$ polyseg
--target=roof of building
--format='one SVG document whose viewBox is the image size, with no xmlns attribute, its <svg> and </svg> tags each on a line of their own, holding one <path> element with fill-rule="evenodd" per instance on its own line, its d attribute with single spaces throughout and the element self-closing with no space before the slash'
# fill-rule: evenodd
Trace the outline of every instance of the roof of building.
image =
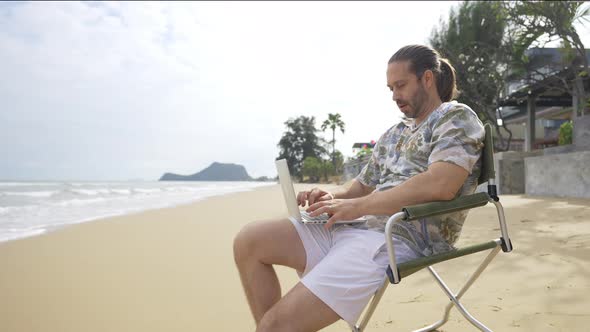
<svg viewBox="0 0 590 332">
<path fill-rule="evenodd" d="M 532 81 L 527 82 L 526 77 L 519 81 L 512 81 L 507 84 L 510 88 L 509 94 L 499 102 L 499 106 L 503 107 L 502 113 L 505 120 L 522 117 L 526 112 L 527 102 L 528 96 L 535 96 L 536 113 L 551 107 L 555 112 L 555 108 L 572 107 L 572 96 L 564 87 L 564 81 L 571 81 L 575 76 L 574 70 L 572 70 L 571 60 L 567 63 L 567 58 L 562 48 L 533 48 L 526 51 L 526 54 L 529 58 L 528 75 L 532 77 Z M 587 57 L 590 62 L 590 49 L 586 49 Z M 585 84 L 590 83 L 586 78 Z"/>
</svg>

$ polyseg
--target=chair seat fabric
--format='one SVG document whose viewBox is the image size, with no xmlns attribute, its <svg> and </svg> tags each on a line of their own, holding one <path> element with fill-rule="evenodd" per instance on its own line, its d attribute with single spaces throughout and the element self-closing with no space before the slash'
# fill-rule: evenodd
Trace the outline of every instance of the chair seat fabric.
<svg viewBox="0 0 590 332">
<path fill-rule="evenodd" d="M 437 263 L 486 250 L 490 250 L 499 245 L 495 240 L 487 242 L 473 245 L 448 252 L 436 255 L 420 258 L 399 264 L 398 267 L 399 274 L 401 278 L 408 276 L 422 269 Z M 393 276 L 390 265 L 386 272 L 391 283 L 393 283 Z"/>
</svg>

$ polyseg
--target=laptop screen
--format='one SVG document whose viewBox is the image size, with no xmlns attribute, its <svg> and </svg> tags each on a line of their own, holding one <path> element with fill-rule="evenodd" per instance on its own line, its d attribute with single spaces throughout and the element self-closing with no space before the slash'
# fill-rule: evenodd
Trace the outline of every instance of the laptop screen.
<svg viewBox="0 0 590 332">
<path fill-rule="evenodd" d="M 300 212 L 298 207 L 295 193 L 293 185 L 291 179 L 286 159 L 280 159 L 275 162 L 279 178 L 286 204 L 288 209 L 289 215 L 297 220 L 301 220 Z"/>
</svg>

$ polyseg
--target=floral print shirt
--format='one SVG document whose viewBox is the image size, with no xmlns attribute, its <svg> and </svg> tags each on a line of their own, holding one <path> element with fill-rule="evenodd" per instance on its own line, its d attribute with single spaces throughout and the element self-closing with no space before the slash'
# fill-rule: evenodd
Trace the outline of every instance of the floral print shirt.
<svg viewBox="0 0 590 332">
<path fill-rule="evenodd" d="M 480 159 L 485 133 L 483 125 L 473 110 L 466 105 L 453 101 L 443 103 L 420 124 L 415 126 L 414 120 L 405 118 L 382 135 L 374 147 L 371 158 L 356 178 L 361 183 L 381 191 L 397 186 L 415 175 L 425 172 L 433 162 L 447 162 L 462 167 L 470 173 L 456 197 L 474 193 L 482 165 Z M 394 234 L 417 252 L 426 256 L 452 250 L 460 234 L 463 223 L 467 215 L 467 210 L 410 221 L 402 221 L 394 225 Z M 385 225 L 390 216 L 367 216 L 369 222 L 355 226 L 384 232 Z"/>
</svg>

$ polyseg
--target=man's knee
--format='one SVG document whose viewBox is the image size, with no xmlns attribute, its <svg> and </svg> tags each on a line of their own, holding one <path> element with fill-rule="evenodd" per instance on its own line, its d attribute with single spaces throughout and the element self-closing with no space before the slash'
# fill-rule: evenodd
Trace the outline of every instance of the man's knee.
<svg viewBox="0 0 590 332">
<path fill-rule="evenodd" d="M 305 267 L 305 251 L 297 232 L 289 220 L 285 219 L 276 219 L 253 222 L 244 226 L 240 232 L 235 236 L 233 249 L 235 262 L 239 266 L 253 262 L 258 262 L 269 265 L 279 265 L 288 266 L 302 271 Z"/>
<path fill-rule="evenodd" d="M 285 332 L 296 331 L 295 323 L 289 320 L 289 316 L 280 315 L 277 311 L 271 309 L 265 314 L 259 323 L 257 327 L 256 332 L 266 332 L 273 331 Z"/>
<path fill-rule="evenodd" d="M 254 257 L 255 252 L 260 240 L 260 222 L 251 222 L 243 227 L 237 235 L 235 236 L 233 246 L 234 254 L 234 258 L 237 264 L 238 263 L 249 258 L 250 257 Z"/>
</svg>

